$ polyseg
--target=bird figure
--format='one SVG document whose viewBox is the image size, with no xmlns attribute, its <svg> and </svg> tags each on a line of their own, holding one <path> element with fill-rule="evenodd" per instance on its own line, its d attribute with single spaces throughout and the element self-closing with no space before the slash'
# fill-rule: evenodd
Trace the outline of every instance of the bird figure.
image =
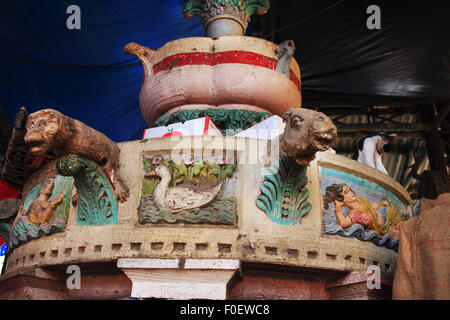
<svg viewBox="0 0 450 320">
<path fill-rule="evenodd" d="M 161 164 L 152 171 L 145 175 L 146 178 L 159 177 L 162 179 L 161 180 L 154 190 L 153 195 L 156 206 L 161 210 L 166 210 L 172 213 L 175 213 L 183 211 L 190 211 L 205 205 L 212 201 L 220 191 L 224 182 L 222 181 L 214 187 L 205 189 L 182 186 L 168 187 L 172 177 L 167 166 Z"/>
</svg>

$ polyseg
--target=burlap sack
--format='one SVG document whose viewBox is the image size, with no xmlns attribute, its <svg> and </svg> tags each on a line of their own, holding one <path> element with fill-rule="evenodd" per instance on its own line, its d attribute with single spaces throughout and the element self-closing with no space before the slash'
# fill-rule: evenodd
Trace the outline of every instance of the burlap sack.
<svg viewBox="0 0 450 320">
<path fill-rule="evenodd" d="M 393 300 L 414 300 L 449 299 L 450 293 L 449 261 L 450 239 L 450 192 L 439 196 L 438 200 L 432 201 L 428 200 L 421 203 L 421 210 L 420 215 L 398 225 L 394 231 L 399 234 L 399 248 L 397 266 L 394 280 L 393 291 Z"/>
</svg>

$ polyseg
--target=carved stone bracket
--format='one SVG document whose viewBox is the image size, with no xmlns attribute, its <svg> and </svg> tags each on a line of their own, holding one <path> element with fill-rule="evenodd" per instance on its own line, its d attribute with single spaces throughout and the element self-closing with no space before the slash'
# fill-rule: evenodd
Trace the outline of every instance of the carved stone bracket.
<svg viewBox="0 0 450 320">
<path fill-rule="evenodd" d="M 294 159 L 286 155 L 282 155 L 277 161 L 275 167 L 271 167 L 267 168 L 267 173 L 264 180 L 261 185 L 261 195 L 257 198 L 256 203 L 259 208 L 264 211 L 269 218 L 277 224 L 290 225 L 301 224 L 302 217 L 308 214 L 313 206 L 307 201 L 311 191 L 305 187 L 309 179 L 306 174 L 307 166 L 297 164 Z"/>
<path fill-rule="evenodd" d="M 78 206 L 77 225 L 90 225 L 118 224 L 118 214 L 117 203 L 109 180 L 95 162 L 77 156 L 71 155 L 58 161 L 57 165 L 57 169 L 60 174 L 67 176 L 73 176 L 78 196 Z"/>
</svg>

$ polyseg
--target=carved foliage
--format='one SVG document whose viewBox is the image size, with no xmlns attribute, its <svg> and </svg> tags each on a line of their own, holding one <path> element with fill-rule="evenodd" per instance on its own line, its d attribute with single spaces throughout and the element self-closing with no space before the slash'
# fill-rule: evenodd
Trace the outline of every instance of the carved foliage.
<svg viewBox="0 0 450 320">
<path fill-rule="evenodd" d="M 215 108 L 209 108 L 205 110 L 198 110 L 198 109 L 178 111 L 171 115 L 166 114 L 160 117 L 155 124 L 157 126 L 166 126 L 173 123 L 182 122 L 208 116 L 221 131 L 224 136 L 228 134 L 233 135 L 249 127 L 270 117 L 271 115 L 266 112 L 259 112 L 244 110 L 227 110 L 223 108 L 213 109 Z"/>
<path fill-rule="evenodd" d="M 197 16 L 201 18 L 201 23 L 204 24 L 215 17 L 221 15 L 228 15 L 233 16 L 241 21 L 242 25 L 246 26 L 251 16 L 256 13 L 261 14 L 261 15 L 266 13 L 270 6 L 270 0 L 190 0 L 185 2 L 183 9 L 184 18 L 190 19 L 194 16 Z"/>
<path fill-rule="evenodd" d="M 305 187 L 309 179 L 306 174 L 307 166 L 300 165 L 292 158 L 286 155 L 282 155 L 277 161 L 276 166 L 267 168 L 267 173 L 264 180 L 261 185 L 261 195 L 257 198 L 256 203 L 259 208 L 264 211 L 269 218 L 277 224 L 290 225 L 301 224 L 302 217 L 310 212 L 312 205 L 307 201 L 311 192 Z"/>
<path fill-rule="evenodd" d="M 109 180 L 95 162 L 76 156 L 69 156 L 58 161 L 57 168 L 61 174 L 74 177 L 78 198 L 78 206 L 77 225 L 95 225 L 114 224 L 118 223 L 118 216 L 117 203 L 112 190 Z"/>
</svg>

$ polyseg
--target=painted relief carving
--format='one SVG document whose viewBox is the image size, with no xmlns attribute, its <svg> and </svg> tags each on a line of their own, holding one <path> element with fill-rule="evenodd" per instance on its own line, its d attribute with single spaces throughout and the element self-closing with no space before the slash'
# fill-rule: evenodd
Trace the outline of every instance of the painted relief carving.
<svg viewBox="0 0 450 320">
<path fill-rule="evenodd" d="M 87 126 L 79 121 L 66 116 L 55 110 L 51 109 L 44 109 L 29 115 L 26 127 L 26 133 L 24 140 L 30 147 L 29 153 L 34 156 L 38 156 L 53 152 L 58 157 L 74 154 L 93 160 L 101 166 L 106 174 L 112 182 L 117 199 L 123 202 L 129 197 L 129 189 L 124 183 L 120 175 L 119 168 L 119 149 L 116 144 L 101 133 Z"/>
<path fill-rule="evenodd" d="M 323 113 L 311 110 L 300 108 L 291 108 L 283 115 L 283 119 L 286 123 L 285 131 L 280 138 L 280 151 L 295 159 L 299 165 L 308 165 L 315 157 L 316 152 L 328 150 L 337 136 L 337 130 L 330 119 Z"/>
<path fill-rule="evenodd" d="M 141 201 L 139 208 L 139 223 L 175 223 L 179 222 L 221 224 L 234 224 L 236 217 L 236 203 L 234 195 L 224 195 L 222 191 L 224 185 L 233 174 L 236 166 L 235 164 L 226 164 L 223 159 L 218 161 L 212 157 L 197 159 L 190 155 L 178 158 L 174 157 L 158 155 L 143 157 L 144 164 L 143 187 Z"/>
<path fill-rule="evenodd" d="M 258 207 L 265 212 L 268 217 L 277 224 L 290 225 L 301 224 L 302 218 L 310 212 L 312 205 L 307 201 L 311 191 L 305 187 L 309 179 L 306 174 L 307 166 L 297 164 L 295 160 L 284 154 L 281 158 L 277 159 L 276 166 L 267 168 L 267 172 L 265 179 L 261 185 L 261 194 L 256 201 Z"/>
<path fill-rule="evenodd" d="M 383 188 L 362 178 L 353 175 L 336 169 L 321 168 L 320 172 L 321 178 L 321 185 L 324 205 L 323 210 L 324 234 L 336 235 L 358 239 L 364 241 L 369 241 L 380 246 L 385 246 L 389 248 L 396 249 L 398 244 L 398 239 L 392 239 L 389 234 L 390 229 L 401 221 L 405 220 L 409 217 L 405 205 L 400 202 L 395 196 Z"/>
<path fill-rule="evenodd" d="M 77 192 L 77 203 L 78 207 L 77 222 L 78 225 L 93 225 L 118 224 L 118 213 L 117 204 L 110 184 L 108 179 L 102 172 L 95 162 L 76 156 L 72 155 L 57 161 L 57 169 L 59 173 L 65 176 L 73 176 Z"/>
<path fill-rule="evenodd" d="M 26 194 L 19 210 L 18 217 L 12 228 L 10 243 L 10 248 L 12 249 L 24 243 L 42 236 L 64 231 L 67 220 L 70 201 L 73 185 L 73 178 L 57 175 L 52 177 L 48 177 L 33 188 Z"/>
<path fill-rule="evenodd" d="M 316 152 L 328 150 L 337 136 L 337 130 L 330 119 L 322 113 L 312 110 L 296 108 L 291 108 L 283 115 L 283 119 L 286 123 L 285 129 L 279 140 L 280 156 L 276 161 L 275 167 L 269 167 L 261 186 L 261 194 L 256 201 L 257 206 L 275 223 L 285 225 L 301 224 L 302 218 L 310 212 L 312 205 L 307 201 L 311 192 L 306 187 L 308 180 L 306 173 L 308 164 L 315 158 Z"/>
</svg>

